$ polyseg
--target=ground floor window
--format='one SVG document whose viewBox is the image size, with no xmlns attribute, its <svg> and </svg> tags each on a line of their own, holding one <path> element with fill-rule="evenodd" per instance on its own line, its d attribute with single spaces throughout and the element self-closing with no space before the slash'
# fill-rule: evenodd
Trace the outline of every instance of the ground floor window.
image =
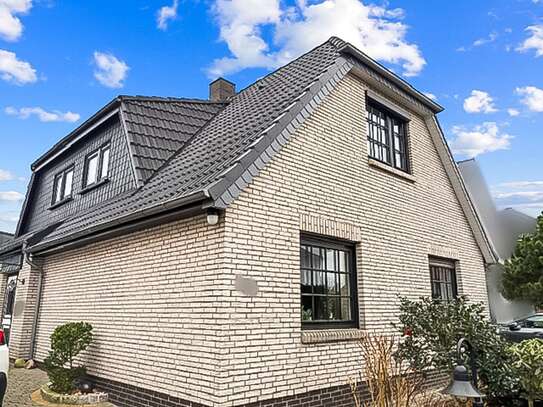
<svg viewBox="0 0 543 407">
<path fill-rule="evenodd" d="M 5 295 L 3 315 L 6 316 L 11 316 L 13 312 L 13 309 L 15 301 L 15 294 L 17 282 L 17 275 L 13 275 L 8 277 Z"/>
<path fill-rule="evenodd" d="M 435 300 L 448 302 L 456 298 L 458 294 L 457 290 L 456 267 L 456 262 L 452 260 L 434 257 L 430 257 L 430 274 L 431 280 L 432 298 Z"/>
<path fill-rule="evenodd" d="M 339 241 L 307 236 L 302 236 L 301 243 L 300 263 L 301 267 L 301 312 L 302 324 L 304 328 L 314 328 L 355 327 L 358 319 L 357 310 L 355 260 L 353 245 Z"/>
</svg>

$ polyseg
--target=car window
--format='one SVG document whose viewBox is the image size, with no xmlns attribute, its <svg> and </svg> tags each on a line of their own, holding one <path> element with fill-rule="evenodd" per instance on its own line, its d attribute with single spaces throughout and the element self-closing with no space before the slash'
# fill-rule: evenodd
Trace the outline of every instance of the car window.
<svg viewBox="0 0 543 407">
<path fill-rule="evenodd" d="M 532 328 L 542 328 L 543 330 L 543 315 L 537 315 L 525 319 L 523 324 L 525 327 Z"/>
</svg>

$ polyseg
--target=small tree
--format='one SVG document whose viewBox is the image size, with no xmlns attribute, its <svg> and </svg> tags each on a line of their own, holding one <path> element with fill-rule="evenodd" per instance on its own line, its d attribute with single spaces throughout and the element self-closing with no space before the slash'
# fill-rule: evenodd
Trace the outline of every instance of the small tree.
<svg viewBox="0 0 543 407">
<path fill-rule="evenodd" d="M 533 407 L 535 400 L 543 399 L 543 340 L 537 339 L 531 339 L 512 346 L 510 351 L 514 358 L 513 367 L 514 372 L 520 380 L 520 384 L 523 391 L 523 397 L 528 400 L 529 407 Z"/>
<path fill-rule="evenodd" d="M 543 307 L 543 214 L 538 217 L 536 231 L 532 234 L 523 235 L 518 241 L 514 254 L 505 264 L 505 271 L 503 275 L 502 290 L 504 297 L 510 300 L 521 300 L 529 302 L 538 307 Z"/>
<path fill-rule="evenodd" d="M 496 398 L 507 397 L 516 392 L 517 382 L 511 372 L 510 363 L 511 359 L 507 349 L 507 343 L 498 335 L 496 327 L 490 323 L 482 305 L 478 303 L 470 303 L 463 297 L 451 302 L 444 302 L 434 301 L 428 298 L 422 298 L 418 301 L 412 301 L 401 297 L 399 323 L 394 325 L 404 336 L 395 355 L 399 360 L 408 362 L 411 367 L 416 370 L 434 369 L 451 372 L 457 361 L 456 345 L 460 338 L 464 337 L 468 339 L 476 350 L 480 381 L 483 389 L 490 398 Z"/>
<path fill-rule="evenodd" d="M 61 393 L 70 393 L 74 388 L 74 380 L 85 375 L 87 369 L 83 366 L 74 366 L 74 360 L 78 354 L 86 349 L 92 341 L 92 325 L 82 322 L 68 323 L 57 327 L 51 336 L 51 349 L 48 356 L 45 360 L 46 369 L 50 380 L 52 384 L 51 390 Z"/>
</svg>

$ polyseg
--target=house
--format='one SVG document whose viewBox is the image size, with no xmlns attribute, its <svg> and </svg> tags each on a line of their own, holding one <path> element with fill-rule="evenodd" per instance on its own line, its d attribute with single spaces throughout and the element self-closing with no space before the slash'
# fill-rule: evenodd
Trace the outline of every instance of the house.
<svg viewBox="0 0 543 407">
<path fill-rule="evenodd" d="M 523 234 L 536 232 L 536 219 L 512 208 L 497 210 L 489 189 L 476 160 L 470 159 L 458 162 L 458 166 L 472 201 L 475 206 L 490 242 L 499 257 L 499 261 L 489 265 L 487 279 L 489 298 L 489 304 L 492 317 L 498 323 L 506 323 L 526 316 L 534 312 L 533 306 L 527 303 L 516 301 L 508 301 L 501 294 L 501 283 L 504 270 L 504 261 L 510 258 L 515 249 L 518 238 Z"/>
<path fill-rule="evenodd" d="M 47 354 L 51 331 L 62 322 L 85 320 L 94 326 L 95 342 L 82 358 L 96 382 L 110 392 L 113 402 L 123 406 L 316 406 L 353 404 L 346 380 L 361 371 L 361 355 L 357 340 L 367 331 L 389 332 L 399 305 L 398 294 L 414 298 L 431 295 L 445 301 L 457 294 L 488 304 L 485 265 L 497 261 L 435 117 L 443 108 L 354 47 L 335 37 L 236 94 L 232 83 L 220 78 L 210 85 L 210 100 L 119 96 L 36 160 L 15 239 L 0 249 L 0 254 L 24 256 L 18 276 L 26 282 L 17 286 L 10 346 L 13 355 L 43 361 Z"/>
<path fill-rule="evenodd" d="M 0 231 L 0 245 L 2 245 L 12 239 L 13 239 L 14 235 L 10 233 L 2 231 Z"/>
</svg>

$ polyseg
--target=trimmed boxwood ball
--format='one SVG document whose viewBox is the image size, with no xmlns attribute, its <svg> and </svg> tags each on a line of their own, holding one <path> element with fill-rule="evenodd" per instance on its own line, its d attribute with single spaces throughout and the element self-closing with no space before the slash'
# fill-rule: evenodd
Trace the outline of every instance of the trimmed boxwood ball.
<svg viewBox="0 0 543 407">
<path fill-rule="evenodd" d="M 16 359 L 14 363 L 14 367 L 17 368 L 24 368 L 26 363 L 26 360 L 24 359 Z"/>
</svg>

